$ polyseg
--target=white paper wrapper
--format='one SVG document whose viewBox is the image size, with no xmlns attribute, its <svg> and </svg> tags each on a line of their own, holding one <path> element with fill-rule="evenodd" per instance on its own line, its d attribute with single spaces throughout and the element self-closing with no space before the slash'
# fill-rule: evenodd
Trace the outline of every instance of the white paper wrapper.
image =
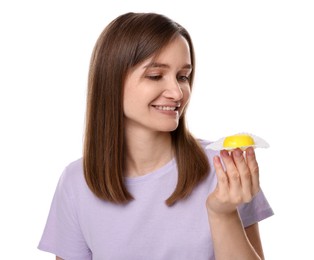
<svg viewBox="0 0 314 260">
<path fill-rule="evenodd" d="M 248 133 L 239 133 L 235 135 L 247 135 L 254 139 L 254 145 L 247 146 L 231 147 L 224 147 L 223 144 L 226 137 L 221 138 L 214 142 L 206 146 L 206 149 L 217 150 L 215 151 L 226 150 L 233 150 L 237 148 L 244 150 L 249 147 L 260 148 L 268 148 L 269 146 L 269 144 L 263 139 L 262 138 L 252 134 Z"/>
</svg>

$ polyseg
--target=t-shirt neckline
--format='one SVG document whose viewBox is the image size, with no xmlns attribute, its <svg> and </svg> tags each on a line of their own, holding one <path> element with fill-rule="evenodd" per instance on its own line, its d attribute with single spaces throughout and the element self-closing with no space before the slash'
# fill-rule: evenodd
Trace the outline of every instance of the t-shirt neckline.
<svg viewBox="0 0 314 260">
<path fill-rule="evenodd" d="M 149 181 L 159 178 L 166 174 L 172 169 L 175 164 L 175 158 L 172 158 L 170 161 L 161 167 L 157 169 L 142 176 L 134 177 L 124 177 L 125 183 L 128 184 L 134 184 Z"/>
</svg>

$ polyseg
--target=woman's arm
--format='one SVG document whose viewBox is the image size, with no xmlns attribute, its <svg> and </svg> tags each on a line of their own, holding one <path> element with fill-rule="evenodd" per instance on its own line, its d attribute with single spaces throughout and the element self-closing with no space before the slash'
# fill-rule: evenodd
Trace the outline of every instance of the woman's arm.
<svg viewBox="0 0 314 260">
<path fill-rule="evenodd" d="M 245 228 L 246 234 L 251 244 L 260 257 L 260 258 L 264 260 L 264 256 L 261 239 L 260 240 L 259 228 L 258 223 L 256 223 L 250 226 Z"/>
<path fill-rule="evenodd" d="M 56 255 L 56 260 L 63 260 L 63 259 L 57 256 Z"/>
<path fill-rule="evenodd" d="M 241 150 L 237 149 L 229 154 L 227 151 L 222 151 L 220 155 L 225 167 L 224 168 L 219 157 L 214 157 L 214 166 L 216 170 L 218 184 L 216 188 L 209 196 L 206 203 L 208 214 L 208 218 L 211 229 L 215 254 L 217 260 L 247 260 L 258 260 L 263 259 L 263 254 L 257 224 L 249 227 L 245 229 L 242 224 L 237 208 L 240 204 L 250 202 L 260 189 L 259 182 L 259 170 L 255 155 L 253 148 L 248 148 L 245 157 Z"/>
<path fill-rule="evenodd" d="M 259 235 L 256 231 L 254 225 L 245 229 L 243 227 L 239 216 L 237 211 L 233 212 L 223 216 L 209 213 L 209 221 L 211 228 L 212 233 L 215 256 L 217 260 L 226 260 L 230 259 L 235 260 L 258 260 L 263 259 L 263 257 Z"/>
</svg>

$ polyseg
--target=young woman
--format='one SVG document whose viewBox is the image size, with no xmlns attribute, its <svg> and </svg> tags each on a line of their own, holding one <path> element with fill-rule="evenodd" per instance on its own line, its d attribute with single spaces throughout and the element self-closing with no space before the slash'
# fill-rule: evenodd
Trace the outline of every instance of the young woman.
<svg viewBox="0 0 314 260">
<path fill-rule="evenodd" d="M 189 33 L 179 24 L 162 15 L 151 13 L 127 13 L 118 17 L 107 26 L 100 36 L 95 46 L 91 60 L 89 75 L 86 126 L 83 158 L 69 164 L 60 178 L 43 235 L 38 248 L 56 255 L 57 259 L 132 260 L 160 260 L 257 259 L 263 259 L 263 252 L 257 222 L 272 215 L 272 211 L 259 185 L 259 170 L 253 148 L 248 148 L 244 154 L 239 148 L 231 153 L 224 151 L 220 153 L 205 149 L 210 142 L 194 138 L 186 126 L 185 112 L 190 96 L 195 68 L 194 51 Z"/>
</svg>

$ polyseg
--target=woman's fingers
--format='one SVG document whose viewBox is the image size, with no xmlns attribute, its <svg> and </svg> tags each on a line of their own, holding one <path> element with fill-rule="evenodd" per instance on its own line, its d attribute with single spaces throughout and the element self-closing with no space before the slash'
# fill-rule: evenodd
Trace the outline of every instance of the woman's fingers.
<svg viewBox="0 0 314 260">
<path fill-rule="evenodd" d="M 254 149 L 252 147 L 248 147 L 246 151 L 246 159 L 249 170 L 250 169 L 252 185 L 252 190 L 254 194 L 255 196 L 260 189 L 259 176 L 259 169 L 258 164 L 256 158 Z"/>
<path fill-rule="evenodd" d="M 253 195 L 252 182 L 252 177 L 249 166 L 248 165 L 241 149 L 235 149 L 232 154 L 234 162 L 239 173 L 241 181 L 242 193 L 242 198 L 243 202 L 248 202 L 252 199 Z"/>
<path fill-rule="evenodd" d="M 229 152 L 225 150 L 221 151 L 221 157 L 224 163 L 229 182 L 229 188 L 230 196 L 232 199 L 234 204 L 235 203 L 240 203 L 242 199 L 242 195 L 241 178 L 240 174 L 238 170 L 232 157 L 233 157 L 231 153 L 230 155 Z"/>
<path fill-rule="evenodd" d="M 228 191 L 229 189 L 229 182 L 228 177 L 225 172 L 223 166 L 219 157 L 220 156 L 215 156 L 214 159 L 214 165 L 216 172 L 218 183 L 218 187 L 220 191 Z"/>
<path fill-rule="evenodd" d="M 221 157 L 225 166 L 228 179 L 230 196 L 235 203 L 240 202 L 249 202 L 255 195 L 259 190 L 259 170 L 257 162 L 255 156 L 254 148 L 250 147 L 246 151 L 244 157 L 244 152 L 240 149 L 236 149 L 230 153 L 226 150 L 221 151 Z"/>
<path fill-rule="evenodd" d="M 251 201 L 260 189 L 259 186 L 259 170 L 255 155 L 253 148 L 248 148 L 245 153 L 240 149 L 236 149 L 231 152 L 224 150 L 220 152 L 220 156 L 214 156 L 214 166 L 216 170 L 218 185 L 212 197 L 216 197 L 216 199 L 210 201 L 214 203 L 210 206 L 218 211 L 226 212 L 235 209 L 239 204 Z"/>
</svg>

